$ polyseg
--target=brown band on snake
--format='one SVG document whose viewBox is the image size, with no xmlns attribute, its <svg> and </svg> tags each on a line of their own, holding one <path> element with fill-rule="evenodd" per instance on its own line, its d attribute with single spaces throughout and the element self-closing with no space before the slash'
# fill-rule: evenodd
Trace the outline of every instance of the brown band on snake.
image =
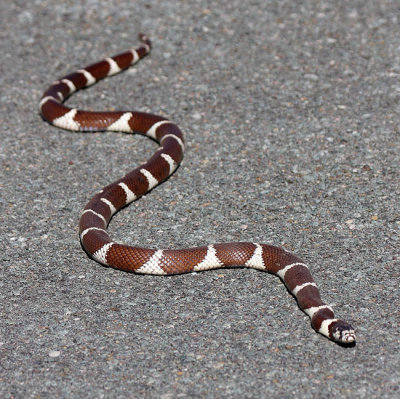
<svg viewBox="0 0 400 399">
<path fill-rule="evenodd" d="M 163 117 L 141 112 L 89 112 L 67 107 L 61 103 L 77 90 L 91 85 L 99 80 L 117 73 L 135 63 L 150 51 L 151 41 L 144 35 L 140 35 L 141 45 L 135 49 L 106 59 L 70 74 L 53 83 L 43 94 L 40 104 L 40 111 L 44 119 L 55 126 L 69 130 L 90 132 L 95 131 L 114 131 L 143 134 L 159 142 L 160 147 L 150 159 L 120 179 L 104 188 L 89 201 L 82 214 L 79 227 L 81 242 L 86 252 L 94 259 L 102 264 L 126 271 L 146 274 L 167 275 L 220 268 L 242 266 L 270 272 L 279 276 L 296 299 L 300 308 L 311 318 L 312 327 L 318 332 L 339 343 L 350 344 L 355 342 L 355 331 L 348 323 L 334 318 L 333 310 L 321 300 L 319 292 L 306 265 L 299 258 L 283 249 L 275 246 L 249 242 L 223 243 L 193 248 L 175 250 L 167 249 L 152 249 L 130 246 L 114 242 L 109 236 L 106 229 L 113 215 L 120 209 L 143 195 L 170 176 L 182 161 L 184 149 L 183 135 L 177 126 Z"/>
</svg>

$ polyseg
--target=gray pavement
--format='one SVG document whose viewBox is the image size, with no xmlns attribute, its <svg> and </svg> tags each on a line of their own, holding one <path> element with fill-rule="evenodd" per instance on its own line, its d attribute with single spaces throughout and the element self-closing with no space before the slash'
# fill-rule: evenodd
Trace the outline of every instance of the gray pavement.
<svg viewBox="0 0 400 399">
<path fill-rule="evenodd" d="M 199 1 L 46 1 L 0 2 L 1 31 L 0 168 L 0 398 L 400 398 L 399 309 L 399 241 L 400 2 L 396 1 Z M 135 45 L 139 31 L 146 32 L 155 42 L 151 55 L 130 70 L 73 96 L 67 104 L 88 109 L 135 109 L 168 115 L 182 128 L 188 145 L 182 167 L 165 183 L 115 216 L 109 228 L 114 239 L 154 247 L 184 247 L 231 240 L 271 242 L 294 251 L 308 262 L 325 300 L 334 306 L 337 315 L 356 326 L 359 341 L 354 348 L 339 347 L 312 331 L 308 320 L 276 276 L 244 269 L 224 270 L 172 277 L 137 276 L 103 267 L 88 258 L 80 247 L 77 228 L 80 213 L 92 194 L 150 156 L 157 146 L 143 137 L 119 134 L 79 134 L 61 131 L 43 122 L 37 112 L 41 92 L 57 77 Z"/>
</svg>

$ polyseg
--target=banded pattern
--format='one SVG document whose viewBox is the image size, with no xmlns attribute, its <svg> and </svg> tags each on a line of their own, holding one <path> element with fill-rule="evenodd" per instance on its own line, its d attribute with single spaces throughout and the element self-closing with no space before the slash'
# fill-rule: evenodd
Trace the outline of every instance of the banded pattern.
<svg viewBox="0 0 400 399">
<path fill-rule="evenodd" d="M 104 60 L 68 75 L 56 81 L 44 92 L 40 104 L 40 111 L 44 119 L 60 128 L 76 131 L 114 131 L 143 134 L 159 142 L 160 146 L 158 150 L 145 164 L 141 165 L 117 181 L 109 185 L 95 195 L 85 207 L 80 220 L 80 239 L 85 250 L 94 259 L 102 264 L 126 271 L 146 274 L 167 275 L 218 268 L 242 266 L 270 272 L 280 277 L 288 289 L 295 297 L 300 308 L 310 317 L 312 326 L 318 332 L 336 342 L 347 344 L 355 342 L 355 331 L 349 324 L 335 318 L 332 308 L 322 301 L 317 287 L 306 264 L 294 255 L 279 247 L 251 242 L 221 243 L 201 247 L 177 250 L 134 247 L 114 242 L 109 236 L 106 229 L 113 215 L 120 209 L 149 191 L 173 173 L 183 158 L 184 146 L 183 136 L 179 128 L 169 120 L 152 114 L 137 112 L 89 112 L 67 107 L 62 104 L 65 99 L 77 90 L 92 85 L 100 79 L 113 75 L 135 63 L 149 52 L 151 44 L 146 35 L 140 35 L 141 45 L 137 48 Z"/>
</svg>

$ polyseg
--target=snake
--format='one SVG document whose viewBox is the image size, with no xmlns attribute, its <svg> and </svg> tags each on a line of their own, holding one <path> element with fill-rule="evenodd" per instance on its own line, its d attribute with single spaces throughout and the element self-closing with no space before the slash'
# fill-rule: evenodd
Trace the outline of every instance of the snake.
<svg viewBox="0 0 400 399">
<path fill-rule="evenodd" d="M 112 111 L 102 112 L 88 111 L 68 107 L 62 103 L 74 92 L 92 85 L 102 79 L 114 75 L 131 66 L 149 53 L 151 48 L 151 41 L 145 34 L 139 34 L 139 45 L 132 49 L 77 70 L 53 82 L 44 92 L 41 98 L 39 107 L 42 118 L 55 127 L 71 131 L 88 132 L 106 131 L 141 134 L 157 142 L 159 146 L 156 152 L 144 163 L 134 169 L 118 180 L 108 185 L 94 195 L 82 212 L 79 224 L 79 234 L 82 247 L 91 258 L 103 265 L 129 272 L 154 275 L 170 275 L 221 268 L 246 267 L 268 272 L 279 277 L 296 300 L 299 307 L 310 318 L 312 328 L 332 341 L 345 346 L 355 345 L 356 337 L 354 328 L 348 323 L 335 317 L 332 307 L 322 301 L 318 288 L 313 279 L 307 264 L 294 254 L 279 246 L 254 242 L 241 242 L 219 243 L 190 248 L 173 249 L 148 248 L 129 245 L 112 240 L 107 231 L 108 224 L 115 213 L 151 190 L 172 175 L 182 161 L 184 152 L 184 137 L 178 126 L 167 118 L 149 113 L 134 111 Z"/>
</svg>

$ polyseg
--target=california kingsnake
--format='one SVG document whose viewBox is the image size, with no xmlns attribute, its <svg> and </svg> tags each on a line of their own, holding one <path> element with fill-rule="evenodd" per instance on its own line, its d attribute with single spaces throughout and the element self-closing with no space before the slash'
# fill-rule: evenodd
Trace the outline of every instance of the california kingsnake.
<svg viewBox="0 0 400 399">
<path fill-rule="evenodd" d="M 62 104 L 64 100 L 77 90 L 91 85 L 101 79 L 115 74 L 135 63 L 150 52 L 151 42 L 145 35 L 140 35 L 141 45 L 137 48 L 91 65 L 66 76 L 56 81 L 44 92 L 40 104 L 40 111 L 44 119 L 56 126 L 67 130 L 88 132 L 99 131 L 113 131 L 143 134 L 157 141 L 160 145 L 159 149 L 145 164 L 141 165 L 117 181 L 107 186 L 93 197 L 84 209 L 80 221 L 80 239 L 85 250 L 94 259 L 102 264 L 126 271 L 158 275 L 168 275 L 227 267 L 242 266 L 266 271 L 278 275 L 296 299 L 300 308 L 310 317 L 312 326 L 318 332 L 336 342 L 344 344 L 355 343 L 355 331 L 348 323 L 334 318 L 333 310 L 321 300 L 319 292 L 305 263 L 294 255 L 279 247 L 251 242 L 222 243 L 200 247 L 176 250 L 166 249 L 152 249 L 128 246 L 113 241 L 107 233 L 106 229 L 113 215 L 123 207 L 146 193 L 173 173 L 183 158 L 184 146 L 183 135 L 177 126 L 165 118 L 151 114 L 139 112 L 91 112 L 68 108 Z"/>
</svg>

